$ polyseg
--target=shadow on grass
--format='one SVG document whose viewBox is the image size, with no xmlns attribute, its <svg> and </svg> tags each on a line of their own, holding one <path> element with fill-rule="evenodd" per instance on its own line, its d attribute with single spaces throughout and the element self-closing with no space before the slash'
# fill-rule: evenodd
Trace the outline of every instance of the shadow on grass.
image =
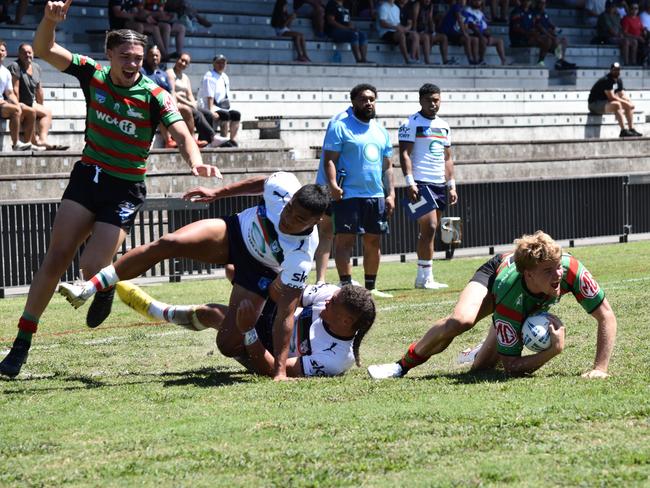
<svg viewBox="0 0 650 488">
<path fill-rule="evenodd" d="M 509 376 L 502 370 L 485 370 L 487 371 L 465 372 L 432 374 L 420 377 L 417 379 L 446 379 L 455 384 L 471 384 L 487 382 L 502 382 L 519 379 L 518 377 Z"/>
</svg>

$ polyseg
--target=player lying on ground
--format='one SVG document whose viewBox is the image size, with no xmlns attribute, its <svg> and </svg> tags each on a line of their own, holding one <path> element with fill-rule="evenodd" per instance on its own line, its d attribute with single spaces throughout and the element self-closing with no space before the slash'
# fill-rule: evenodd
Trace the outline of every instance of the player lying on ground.
<svg viewBox="0 0 650 488">
<path fill-rule="evenodd" d="M 598 323 L 595 361 L 592 369 L 582 375 L 589 378 L 607 378 L 608 365 L 614 345 L 617 327 L 616 318 L 602 290 L 587 269 L 575 258 L 562 252 L 561 246 L 541 230 L 532 235 L 525 235 L 515 241 L 515 252 L 496 256 L 480 267 L 462 292 L 452 314 L 434 324 L 418 342 L 411 344 L 406 353 L 398 362 L 371 366 L 367 369 L 370 376 L 377 379 L 403 376 L 412 368 L 424 363 L 433 355 L 444 351 L 455 337 L 470 329 L 483 318 L 492 314 L 492 326 L 486 340 L 477 353 L 472 366 L 473 370 L 491 367 L 500 359 L 509 374 L 518 375 L 534 372 L 555 356 L 561 353 L 564 347 L 564 328 L 551 328 L 551 347 L 545 351 L 522 357 L 521 327 L 526 317 L 544 311 L 559 301 L 562 295 L 571 292 L 586 312 L 592 315 Z"/>
<path fill-rule="evenodd" d="M 355 363 L 360 366 L 359 349 L 361 342 L 375 320 L 375 305 L 369 291 L 359 286 L 348 285 L 341 288 L 335 285 L 308 285 L 303 291 L 298 308 L 295 314 L 287 364 L 287 377 L 316 376 L 332 376 L 345 373 Z M 229 333 L 234 334 L 233 341 L 239 341 L 246 353 L 236 359 L 258 374 L 273 376 L 273 333 L 272 328 L 278 308 L 273 301 L 268 300 L 260 316 L 250 300 L 245 299 L 239 304 L 236 316 L 237 331 L 230 329 Z M 154 299 L 137 286 L 124 280 L 116 285 L 120 298 L 133 309 L 153 320 L 163 320 L 196 331 L 212 328 L 220 331 L 229 306 L 218 304 L 192 305 L 179 306 L 163 303 Z"/>
<path fill-rule="evenodd" d="M 300 300 L 318 242 L 315 226 L 327 208 L 330 198 L 327 188 L 313 184 L 302 186 L 292 173 L 278 172 L 268 177 L 258 176 L 220 188 L 210 189 L 201 187 L 188 191 L 183 198 L 207 203 L 223 197 L 263 194 L 261 204 L 224 219 L 207 219 L 192 223 L 151 243 L 131 249 L 112 265 L 106 267 L 82 285 L 60 284 L 59 292 L 77 308 L 97 292 L 122 280 L 137 277 L 160 261 L 174 257 L 188 258 L 212 264 L 234 264 L 235 272 L 228 310 L 217 336 L 217 346 L 224 355 L 235 358 L 245 352 L 242 342 L 231 331 L 237 329 L 235 317 L 240 303 L 249 299 L 259 316 L 269 293 L 269 288 L 273 289 L 277 308 L 273 334 L 275 358 L 274 377 L 278 380 L 286 379 L 286 362 L 293 323 L 293 315 Z"/>
</svg>

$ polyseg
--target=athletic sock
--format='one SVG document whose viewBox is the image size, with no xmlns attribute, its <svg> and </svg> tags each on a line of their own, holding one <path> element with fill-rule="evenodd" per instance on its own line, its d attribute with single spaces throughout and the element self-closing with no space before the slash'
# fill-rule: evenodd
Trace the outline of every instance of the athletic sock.
<svg viewBox="0 0 650 488">
<path fill-rule="evenodd" d="M 418 259 L 417 264 L 418 267 L 417 272 L 417 280 L 422 281 L 426 280 L 432 273 L 432 260 L 424 260 Z"/>
<path fill-rule="evenodd" d="M 203 325 L 197 317 L 195 312 L 196 306 L 192 305 L 174 306 L 155 300 L 153 300 L 149 307 L 148 311 L 151 316 L 159 320 L 162 320 L 179 325 L 190 330 L 198 331 L 205 330 L 207 327 Z"/>
<path fill-rule="evenodd" d="M 18 329 L 17 338 L 24 340 L 31 343 L 32 337 L 37 330 L 39 318 L 35 317 L 28 313 L 29 312 L 24 311 L 18 323 Z"/>
<path fill-rule="evenodd" d="M 402 368 L 405 374 L 409 370 L 417 366 L 426 362 L 430 358 L 428 357 L 421 356 L 415 353 L 415 348 L 416 344 L 414 341 L 409 347 L 406 353 L 398 362 Z"/>
<path fill-rule="evenodd" d="M 93 293 L 107 289 L 115 285 L 120 279 L 117 275 L 115 269 L 113 265 L 109 265 L 101 270 L 96 274 L 88 281 L 86 285 L 86 289 L 92 289 Z"/>
<path fill-rule="evenodd" d="M 376 284 L 376 276 L 378 275 L 372 275 L 366 274 L 365 276 L 364 274 L 365 287 L 367 290 L 371 290 L 375 288 Z"/>
<path fill-rule="evenodd" d="M 346 285 L 351 284 L 352 280 L 351 275 L 339 275 L 341 285 Z"/>
</svg>

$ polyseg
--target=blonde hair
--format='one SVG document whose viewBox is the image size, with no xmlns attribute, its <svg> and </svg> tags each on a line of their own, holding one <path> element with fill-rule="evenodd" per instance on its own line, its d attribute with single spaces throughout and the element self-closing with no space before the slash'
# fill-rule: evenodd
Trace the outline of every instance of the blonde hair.
<svg viewBox="0 0 650 488">
<path fill-rule="evenodd" d="M 562 252 L 561 246 L 552 239 L 549 235 L 539 229 L 532 235 L 524 235 L 520 238 L 515 240 L 514 258 L 517 270 L 521 273 L 526 270 L 531 269 L 539 263 L 551 261 L 557 261 L 561 258 Z"/>
</svg>

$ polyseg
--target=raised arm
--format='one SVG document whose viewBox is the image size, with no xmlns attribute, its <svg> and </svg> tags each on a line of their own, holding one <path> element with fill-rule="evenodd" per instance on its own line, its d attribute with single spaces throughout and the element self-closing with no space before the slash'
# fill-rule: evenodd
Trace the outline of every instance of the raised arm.
<svg viewBox="0 0 650 488">
<path fill-rule="evenodd" d="M 55 1 L 57 2 L 48 1 L 45 7 L 44 16 L 39 24 L 34 37 L 33 44 L 34 54 L 47 62 L 59 70 L 63 71 L 68 68 L 72 60 L 72 53 L 55 42 L 55 29 L 58 24 L 66 19 L 67 12 L 73 0 L 66 0 L 66 2 Z"/>
<path fill-rule="evenodd" d="M 258 195 L 263 193 L 264 189 L 264 184 L 267 178 L 264 174 L 243 180 L 218 188 L 211 189 L 203 187 L 198 187 L 190 189 L 184 194 L 183 199 L 198 202 L 211 202 L 220 198 L 248 195 Z"/>
<path fill-rule="evenodd" d="M 599 307 L 591 314 L 596 320 L 598 324 L 596 350 L 596 354 L 593 369 L 581 375 L 586 378 L 604 378 L 608 376 L 608 367 L 612 352 L 614 347 L 617 330 L 617 321 L 613 311 L 606 298 L 605 298 Z"/>
</svg>

